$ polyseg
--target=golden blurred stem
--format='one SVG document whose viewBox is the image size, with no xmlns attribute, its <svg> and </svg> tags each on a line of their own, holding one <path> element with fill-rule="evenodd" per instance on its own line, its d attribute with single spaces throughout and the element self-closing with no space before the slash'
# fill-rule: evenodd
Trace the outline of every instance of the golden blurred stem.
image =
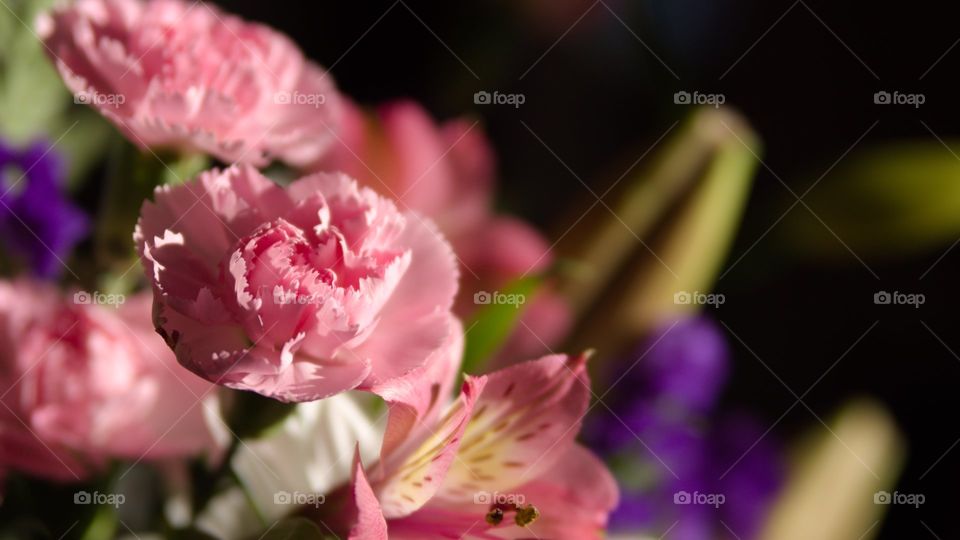
<svg viewBox="0 0 960 540">
<path fill-rule="evenodd" d="M 684 198 L 673 205 L 672 214 L 666 219 L 666 208 L 659 209 L 659 225 L 656 231 L 645 220 L 646 230 L 638 234 L 642 243 L 614 219 L 610 226 L 621 229 L 629 237 L 623 241 L 633 249 L 632 255 L 623 250 L 621 268 L 606 268 L 606 287 L 590 313 L 598 315 L 583 317 L 581 325 L 571 344 L 572 348 L 597 347 L 604 353 L 617 353 L 643 336 L 656 322 L 695 311 L 703 307 L 695 303 L 677 304 L 674 297 L 677 292 L 706 293 L 711 290 L 737 229 L 757 165 L 760 151 L 758 139 L 741 118 L 723 109 L 700 111 L 691 122 L 693 133 L 679 135 L 672 145 L 691 146 L 699 153 L 695 156 L 672 146 L 667 150 L 667 161 L 696 159 L 696 168 L 664 163 L 657 169 L 661 175 L 687 173 L 691 178 L 675 178 L 669 183 L 664 176 L 639 185 L 668 186 L 672 199 L 677 186 L 691 186 Z M 605 247 L 597 242 L 596 250 L 601 251 Z M 660 192 L 661 202 L 667 198 Z M 646 192 L 639 188 L 634 193 Z"/>
<path fill-rule="evenodd" d="M 658 152 L 652 165 L 643 169 L 632 182 L 628 179 L 613 203 L 607 202 L 608 196 L 603 198 L 611 212 L 598 203 L 589 213 L 556 247 L 558 258 L 572 260 L 576 265 L 571 277 L 559 284 L 560 289 L 578 314 L 582 314 L 592 303 L 621 266 L 629 259 L 637 246 L 637 237 L 645 238 L 669 209 L 695 181 L 698 173 L 723 139 L 729 137 L 729 132 L 719 130 L 715 117 L 720 113 L 714 110 L 704 110 L 695 114 L 681 126 L 680 131 L 667 140 L 665 148 Z"/>
<path fill-rule="evenodd" d="M 904 442 L 893 421 L 884 409 L 873 403 L 864 401 L 848 404 L 831 424 L 831 432 L 817 425 L 817 437 L 796 449 L 797 460 L 789 476 L 788 482 L 769 515 L 759 540 L 845 540 L 855 538 L 869 539 L 880 531 L 879 522 L 888 506 L 874 503 L 877 491 L 890 491 L 895 483 L 905 455 Z"/>
</svg>

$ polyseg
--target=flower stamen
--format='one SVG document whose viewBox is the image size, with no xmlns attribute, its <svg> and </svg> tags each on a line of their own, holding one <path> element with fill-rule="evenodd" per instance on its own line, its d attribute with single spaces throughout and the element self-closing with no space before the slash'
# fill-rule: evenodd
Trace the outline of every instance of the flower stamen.
<svg viewBox="0 0 960 540">
<path fill-rule="evenodd" d="M 494 503 L 488 512 L 485 517 L 487 523 L 494 526 L 501 524 L 507 512 L 514 512 L 514 521 L 518 527 L 525 527 L 535 522 L 540 516 L 539 510 L 531 504 L 518 505 L 514 503 Z"/>
</svg>

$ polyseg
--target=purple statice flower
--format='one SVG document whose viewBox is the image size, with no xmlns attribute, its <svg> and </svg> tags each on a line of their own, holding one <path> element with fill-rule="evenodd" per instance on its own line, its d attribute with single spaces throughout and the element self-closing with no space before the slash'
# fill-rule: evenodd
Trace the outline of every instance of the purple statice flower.
<svg viewBox="0 0 960 540">
<path fill-rule="evenodd" d="M 724 335 L 712 320 L 703 317 L 678 320 L 673 324 L 662 326 L 648 341 L 647 348 L 638 349 L 637 359 L 647 350 L 646 357 L 639 362 L 644 366 L 633 375 L 644 382 L 650 395 L 655 395 L 685 410 L 701 413 L 709 411 L 713 408 L 726 383 L 729 369 L 729 349 Z"/>
<path fill-rule="evenodd" d="M 781 449 L 776 440 L 771 438 L 754 418 L 744 413 L 727 413 L 716 421 L 713 430 L 718 443 L 712 446 L 711 477 L 719 479 L 714 484 L 724 493 L 729 503 L 722 513 L 725 526 L 744 539 L 755 537 L 759 531 L 774 496 L 778 493 L 784 478 L 784 465 L 781 459 Z"/>
<path fill-rule="evenodd" d="M 592 417 L 584 430 L 586 441 L 604 455 L 620 482 L 621 503 L 611 516 L 610 529 L 622 531 L 669 532 L 669 537 L 683 540 L 722 537 L 750 538 L 756 534 L 783 476 L 779 447 L 764 436 L 763 430 L 747 415 L 717 414 L 718 401 L 729 372 L 729 349 L 723 333 L 709 318 L 696 317 L 663 326 L 639 347 L 633 356 L 620 365 L 633 366 L 622 376 L 611 395 L 603 399 L 610 409 Z M 704 504 L 706 498 L 718 503 L 722 495 L 722 504 Z"/>
<path fill-rule="evenodd" d="M 610 373 L 608 379 L 617 381 L 611 394 L 603 399 L 605 404 L 616 413 L 600 419 L 585 428 L 588 438 L 601 450 L 613 450 L 636 439 L 631 431 L 644 430 L 658 433 L 665 423 L 688 423 L 691 417 L 703 416 L 712 411 L 727 379 L 729 367 L 729 350 L 723 334 L 712 321 L 706 318 L 687 318 L 663 325 L 635 349 L 631 355 L 614 365 L 618 367 L 626 366 L 626 373 Z"/>
<path fill-rule="evenodd" d="M 60 156 L 45 142 L 37 142 L 23 149 L 16 149 L 0 141 L 0 239 L 4 248 L 28 267 L 34 275 L 43 278 L 56 278 L 64 268 L 63 261 L 73 249 L 88 233 L 90 226 L 88 217 L 65 197 L 63 168 Z"/>
</svg>

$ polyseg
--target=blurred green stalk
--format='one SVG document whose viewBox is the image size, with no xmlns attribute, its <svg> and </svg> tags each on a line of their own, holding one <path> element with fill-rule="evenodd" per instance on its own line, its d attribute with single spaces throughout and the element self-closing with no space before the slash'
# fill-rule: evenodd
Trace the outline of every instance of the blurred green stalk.
<svg viewBox="0 0 960 540">
<path fill-rule="evenodd" d="M 831 231 L 859 255 L 868 258 L 889 258 L 931 249 L 956 241 L 960 231 L 960 142 L 911 141 L 887 144 L 853 153 L 817 183 L 804 199 L 823 222 L 803 210 L 791 212 L 779 232 L 784 244 L 804 255 L 848 260 L 852 259 L 844 245 L 835 238 Z"/>
</svg>

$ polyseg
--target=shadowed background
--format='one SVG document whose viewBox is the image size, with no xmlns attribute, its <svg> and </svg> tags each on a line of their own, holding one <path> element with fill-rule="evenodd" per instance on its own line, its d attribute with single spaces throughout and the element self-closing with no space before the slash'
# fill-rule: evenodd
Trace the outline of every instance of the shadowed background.
<svg viewBox="0 0 960 540">
<path fill-rule="evenodd" d="M 956 73 L 960 65 L 958 6 L 926 1 L 884 6 L 871 2 L 770 2 L 723 0 L 478 2 L 468 4 L 427 2 L 301 3 L 294 10 L 251 0 L 220 1 L 227 9 L 274 26 L 291 36 L 311 58 L 332 69 L 340 87 L 366 105 L 404 96 L 418 100 L 440 119 L 467 114 L 480 118 L 499 155 L 501 206 L 534 221 L 547 231 L 564 232 L 595 198 L 582 183 L 599 187 L 616 178 L 690 109 L 674 103 L 674 92 L 720 93 L 746 116 L 764 141 L 765 153 L 742 224 L 715 290 L 726 294 L 727 302 L 711 314 L 734 332 L 735 373 L 724 400 L 756 412 L 784 440 L 820 424 L 846 398 L 863 394 L 877 397 L 891 409 L 909 440 L 909 456 L 897 490 L 926 495 L 923 507 L 890 506 L 880 538 L 950 538 L 960 534 L 953 512 L 960 499 L 953 487 L 960 476 L 960 427 L 951 419 L 960 405 L 960 342 L 953 313 L 960 248 L 951 250 L 954 239 L 942 237 L 922 245 L 877 250 L 845 235 L 818 205 L 817 193 L 829 194 L 834 177 L 827 174 L 800 205 L 795 198 L 853 154 L 884 143 L 920 141 L 960 161 L 949 147 L 957 136 Z M 922 307 L 874 305 L 873 296 L 879 290 L 925 294 Z M 522 93 L 527 101 L 520 107 L 474 104 L 474 92 Z M 874 104 L 875 92 L 923 93 L 926 102 L 920 106 Z M 787 227 L 802 231 L 806 241 L 835 247 L 833 257 L 800 249 Z"/>
</svg>

